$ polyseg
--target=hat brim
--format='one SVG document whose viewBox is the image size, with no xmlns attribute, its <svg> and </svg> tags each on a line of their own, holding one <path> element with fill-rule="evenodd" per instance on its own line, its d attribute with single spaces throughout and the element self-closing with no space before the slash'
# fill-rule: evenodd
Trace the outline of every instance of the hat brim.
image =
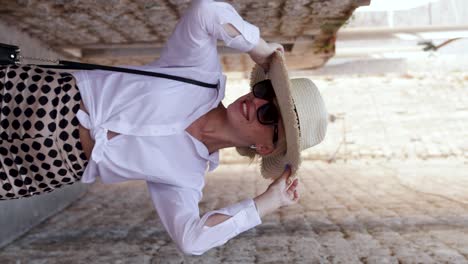
<svg viewBox="0 0 468 264">
<path fill-rule="evenodd" d="M 268 74 L 264 72 L 263 68 L 257 65 L 252 70 L 250 83 L 251 87 L 258 82 L 266 79 L 270 79 L 276 95 L 276 99 L 279 106 L 284 129 L 284 134 L 286 142 L 286 151 L 283 153 L 278 153 L 272 156 L 265 156 L 261 158 L 261 174 L 266 178 L 276 178 L 282 175 L 287 164 L 291 169 L 291 175 L 295 174 L 299 167 L 301 162 L 300 149 L 300 133 L 292 95 L 291 94 L 291 84 L 286 67 L 284 58 L 281 52 L 276 51 L 272 56 Z M 239 147 L 237 152 L 242 153 L 242 151 Z"/>
</svg>

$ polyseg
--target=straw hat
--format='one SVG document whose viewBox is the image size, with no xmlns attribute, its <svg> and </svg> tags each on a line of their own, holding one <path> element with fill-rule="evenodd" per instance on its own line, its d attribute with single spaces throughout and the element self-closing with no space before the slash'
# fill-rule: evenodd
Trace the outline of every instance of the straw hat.
<svg viewBox="0 0 468 264">
<path fill-rule="evenodd" d="M 266 178 L 278 178 L 283 172 L 287 163 L 291 168 L 291 175 L 295 175 L 300 165 L 301 161 L 300 152 L 318 144 L 324 139 L 326 132 L 328 115 L 322 98 L 317 88 L 313 82 L 307 78 L 289 79 L 283 55 L 277 51 L 272 55 L 269 72 L 266 74 L 260 66 L 256 65 L 252 70 L 250 83 L 251 87 L 256 83 L 265 79 L 270 79 L 276 95 L 276 99 L 279 106 L 285 131 L 286 145 L 286 151 L 283 153 L 278 153 L 274 155 L 265 156 L 261 158 L 261 173 Z M 251 156 L 256 152 L 247 147 L 238 147 L 237 150 L 242 156 Z"/>
</svg>

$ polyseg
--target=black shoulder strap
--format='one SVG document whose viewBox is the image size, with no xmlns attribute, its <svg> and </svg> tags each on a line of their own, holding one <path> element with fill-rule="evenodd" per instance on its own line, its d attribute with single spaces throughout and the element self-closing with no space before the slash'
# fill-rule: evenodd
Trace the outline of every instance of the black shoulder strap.
<svg viewBox="0 0 468 264">
<path fill-rule="evenodd" d="M 66 69 L 85 70 L 101 70 L 112 71 L 142 75 L 163 78 L 174 80 L 191 84 L 208 88 L 212 88 L 217 89 L 218 87 L 218 83 L 214 84 L 208 83 L 203 82 L 187 78 L 171 75 L 161 73 L 145 71 L 132 69 L 117 67 L 101 65 L 76 62 L 63 60 L 59 60 L 59 65 L 37 65 L 44 68 Z"/>
</svg>

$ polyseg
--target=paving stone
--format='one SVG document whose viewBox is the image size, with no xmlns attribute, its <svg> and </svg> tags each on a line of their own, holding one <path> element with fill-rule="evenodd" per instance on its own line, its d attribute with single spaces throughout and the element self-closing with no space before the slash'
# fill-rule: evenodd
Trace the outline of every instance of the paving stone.
<svg viewBox="0 0 468 264">
<path fill-rule="evenodd" d="M 315 81 L 323 92 L 330 113 L 346 112 L 347 138 L 355 142 L 344 151 L 338 152 L 338 162 L 333 164 L 305 161 L 301 175 L 301 202 L 296 207 L 286 208 L 263 219 L 263 224 L 228 242 L 225 246 L 211 250 L 201 257 L 187 257 L 178 252 L 157 217 L 143 183 L 125 183 L 117 185 L 96 184 L 91 187 L 88 195 L 12 244 L 0 251 L 0 263 L 191 263 L 248 262 L 307 263 L 351 263 L 359 261 L 366 263 L 468 263 L 468 184 L 466 175 L 468 155 L 467 135 L 468 123 L 466 79 L 462 73 L 451 73 L 450 79 L 439 75 L 415 74 L 415 78 L 398 80 L 395 76 L 341 77 L 331 81 L 319 76 Z M 225 164 L 215 173 L 208 175 L 204 199 L 200 205 L 202 213 L 257 194 L 266 188 L 268 182 L 258 177 L 255 166 Z M 105 25 L 92 34 L 58 18 L 50 41 L 60 36 L 56 32 L 73 31 L 75 40 L 94 42 L 105 36 L 120 42 L 126 39 L 126 32 L 108 31 Z M 326 141 L 306 154 L 310 159 L 328 159 L 342 138 L 342 126 L 338 122 L 330 125 Z M 51 26 L 42 20 L 54 11 L 54 6 L 40 6 L 40 20 L 29 18 L 21 11 L 12 12 L 16 16 L 22 16 L 33 34 L 42 34 L 33 24 Z M 383 157 L 393 160 L 384 164 L 372 160 L 341 162 L 344 158 L 379 158 Z M 431 161 L 397 161 L 406 154 L 413 158 L 425 158 Z M 71 19 L 81 22 L 80 27 L 88 27 L 84 16 Z M 177 15 L 162 10 L 169 20 L 175 21 Z M 142 26 L 142 35 L 151 34 L 151 30 Z M 362 94 L 362 101 L 352 100 L 356 94 Z M 142 23 L 129 16 L 128 20 L 135 24 Z M 386 114 L 387 118 L 375 117 L 378 112 Z M 399 129 L 398 136 L 385 134 Z M 116 195 L 127 198 L 123 201 L 115 199 Z M 246 81 L 238 81 L 247 89 Z M 169 25 L 161 31 L 171 31 Z M 116 6 L 126 1 L 115 1 Z M 402 103 L 407 112 L 400 110 Z M 232 157 L 231 162 L 240 162 Z"/>
<path fill-rule="evenodd" d="M 158 218 L 143 182 L 130 182 L 113 185 L 93 184 L 86 196 L 0 251 L 0 263 L 174 263 L 439 263 L 468 263 L 468 216 L 467 191 L 452 199 L 451 190 L 466 185 L 466 173 L 468 166 L 455 160 L 435 163 L 426 161 L 398 162 L 381 163 L 364 161 L 335 164 L 307 161 L 303 162 L 303 171 L 299 174 L 302 196 L 298 205 L 284 208 L 262 219 L 263 223 L 229 241 L 223 246 L 210 250 L 201 256 L 186 256 L 179 252 L 167 234 Z M 261 193 L 268 185 L 268 181 L 261 178 L 257 167 L 244 164 L 225 164 L 207 176 L 204 198 L 200 204 L 201 211 L 205 212 Z M 431 191 L 427 189 L 420 190 L 428 180 L 427 171 L 432 171 L 430 179 L 445 187 Z M 402 184 L 400 177 L 412 178 L 413 185 Z M 115 199 L 116 194 L 126 199 Z M 318 203 L 322 206 L 311 206 Z"/>
</svg>

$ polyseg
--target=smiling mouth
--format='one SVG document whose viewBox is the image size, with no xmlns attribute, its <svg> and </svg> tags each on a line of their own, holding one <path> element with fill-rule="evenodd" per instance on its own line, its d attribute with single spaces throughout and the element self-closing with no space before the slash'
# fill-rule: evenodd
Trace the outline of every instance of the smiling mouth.
<svg viewBox="0 0 468 264">
<path fill-rule="evenodd" d="M 245 101 L 243 102 L 242 103 L 242 108 L 243 114 L 247 121 L 248 120 L 249 122 L 248 107 L 247 102 Z"/>
</svg>

